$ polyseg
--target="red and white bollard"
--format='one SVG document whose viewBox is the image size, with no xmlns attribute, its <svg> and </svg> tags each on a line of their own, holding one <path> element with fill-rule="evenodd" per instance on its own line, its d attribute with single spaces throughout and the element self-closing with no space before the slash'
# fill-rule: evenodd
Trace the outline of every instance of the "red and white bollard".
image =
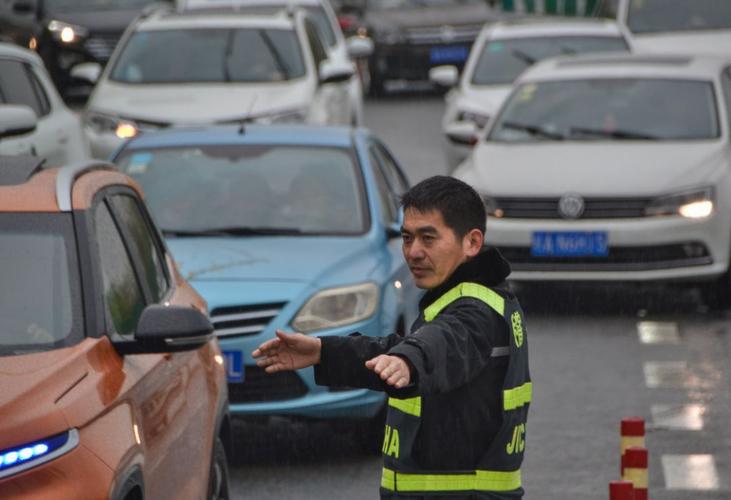
<svg viewBox="0 0 731 500">
<path fill-rule="evenodd" d="M 631 482 L 634 490 L 634 500 L 648 500 L 648 452 L 646 448 L 640 447 L 630 447 L 626 449 L 622 459 L 622 480 Z"/>
<path fill-rule="evenodd" d="M 636 447 L 645 448 L 645 422 L 643 418 L 639 417 L 628 417 L 621 420 L 621 450 L 620 457 L 624 456 L 626 450 L 631 447 Z M 623 475 L 623 470 L 620 471 Z"/>
<path fill-rule="evenodd" d="M 630 481 L 612 481 L 609 485 L 609 496 L 610 500 L 635 500 L 633 485 Z"/>
</svg>

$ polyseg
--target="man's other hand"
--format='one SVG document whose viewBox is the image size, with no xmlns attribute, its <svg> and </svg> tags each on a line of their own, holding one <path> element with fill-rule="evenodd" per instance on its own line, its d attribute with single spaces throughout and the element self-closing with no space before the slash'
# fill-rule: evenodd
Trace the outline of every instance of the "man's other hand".
<svg viewBox="0 0 731 500">
<path fill-rule="evenodd" d="M 402 388 L 408 386 L 411 380 L 411 375 L 409 367 L 405 360 L 397 356 L 385 355 L 380 355 L 365 362 L 365 366 L 379 375 L 382 380 L 387 384 L 397 388 Z"/>
<path fill-rule="evenodd" d="M 257 349 L 252 352 L 252 356 L 257 359 L 256 364 L 268 373 L 275 373 L 281 371 L 294 370 L 315 365 L 320 362 L 321 342 L 319 338 L 297 333 L 289 334 L 277 329 L 275 338 L 261 344 Z"/>
</svg>

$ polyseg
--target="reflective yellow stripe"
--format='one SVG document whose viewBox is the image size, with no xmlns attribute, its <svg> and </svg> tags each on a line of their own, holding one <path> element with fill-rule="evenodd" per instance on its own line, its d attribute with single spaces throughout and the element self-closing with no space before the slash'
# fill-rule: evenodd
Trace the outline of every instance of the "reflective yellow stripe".
<svg viewBox="0 0 731 500">
<path fill-rule="evenodd" d="M 413 416 L 420 417 L 421 413 L 421 397 L 415 397 L 413 398 L 405 399 L 389 398 L 388 402 L 389 406 L 396 408 L 405 413 Z"/>
<path fill-rule="evenodd" d="M 432 321 L 443 309 L 456 300 L 462 297 L 470 297 L 480 300 L 484 302 L 502 316 L 504 315 L 505 307 L 505 300 L 498 294 L 487 287 L 474 283 L 461 283 L 443 295 L 432 304 L 424 310 L 424 316 L 426 322 Z"/>
<path fill-rule="evenodd" d="M 400 473 L 384 467 L 382 474 L 381 487 L 394 492 L 444 492 L 453 491 L 457 492 L 472 491 L 511 491 L 521 487 L 521 470 L 505 472 L 499 471 L 477 470 L 473 473 L 451 474 L 420 474 Z"/>
<path fill-rule="evenodd" d="M 507 389 L 503 391 L 504 405 L 504 410 L 508 411 L 516 409 L 530 402 L 532 398 L 532 382 L 527 382 L 522 385 L 512 389 Z"/>
</svg>

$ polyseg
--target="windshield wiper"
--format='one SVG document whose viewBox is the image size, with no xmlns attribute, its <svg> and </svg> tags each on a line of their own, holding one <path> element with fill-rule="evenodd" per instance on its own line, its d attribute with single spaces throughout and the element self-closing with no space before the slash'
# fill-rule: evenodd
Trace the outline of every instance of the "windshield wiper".
<svg viewBox="0 0 731 500">
<path fill-rule="evenodd" d="M 288 80 L 290 77 L 289 71 L 286 64 L 283 59 L 281 53 L 277 49 L 271 38 L 267 32 L 263 30 L 259 30 L 259 34 L 264 42 L 271 52 L 277 66 L 277 67 L 282 73 L 285 79 Z"/>
<path fill-rule="evenodd" d="M 532 65 L 537 62 L 537 58 L 531 56 L 525 52 L 519 49 L 511 49 L 511 54 L 518 59 L 522 61 L 528 65 Z"/>
<path fill-rule="evenodd" d="M 588 135 L 616 139 L 639 140 L 651 140 L 656 141 L 660 138 L 645 133 L 621 129 L 613 130 L 607 130 L 582 127 L 570 127 L 569 132 L 572 136 L 575 134 Z"/>
<path fill-rule="evenodd" d="M 533 136 L 538 136 L 557 141 L 561 141 L 565 139 L 563 135 L 559 133 L 547 130 L 539 126 L 508 121 L 501 124 L 502 127 L 526 132 Z"/>
<path fill-rule="evenodd" d="M 170 237 L 216 237 L 239 236 L 257 236 L 261 235 L 282 236 L 303 234 L 302 230 L 298 228 L 277 228 L 263 227 L 241 226 L 226 227 L 193 230 L 179 229 L 162 229 L 163 236 Z"/>
</svg>

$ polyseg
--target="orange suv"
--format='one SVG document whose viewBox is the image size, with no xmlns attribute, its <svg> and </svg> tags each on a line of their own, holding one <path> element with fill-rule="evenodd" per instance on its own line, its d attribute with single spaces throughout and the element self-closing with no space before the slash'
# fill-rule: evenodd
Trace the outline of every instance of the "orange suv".
<svg viewBox="0 0 731 500">
<path fill-rule="evenodd" d="M 138 185 L 111 165 L 99 162 L 43 170 L 38 158 L 0 157 L 0 499 L 109 499 L 116 500 L 229 498 L 227 460 L 230 429 L 223 359 L 206 312 L 206 302 L 182 279 L 147 211 Z"/>
</svg>

